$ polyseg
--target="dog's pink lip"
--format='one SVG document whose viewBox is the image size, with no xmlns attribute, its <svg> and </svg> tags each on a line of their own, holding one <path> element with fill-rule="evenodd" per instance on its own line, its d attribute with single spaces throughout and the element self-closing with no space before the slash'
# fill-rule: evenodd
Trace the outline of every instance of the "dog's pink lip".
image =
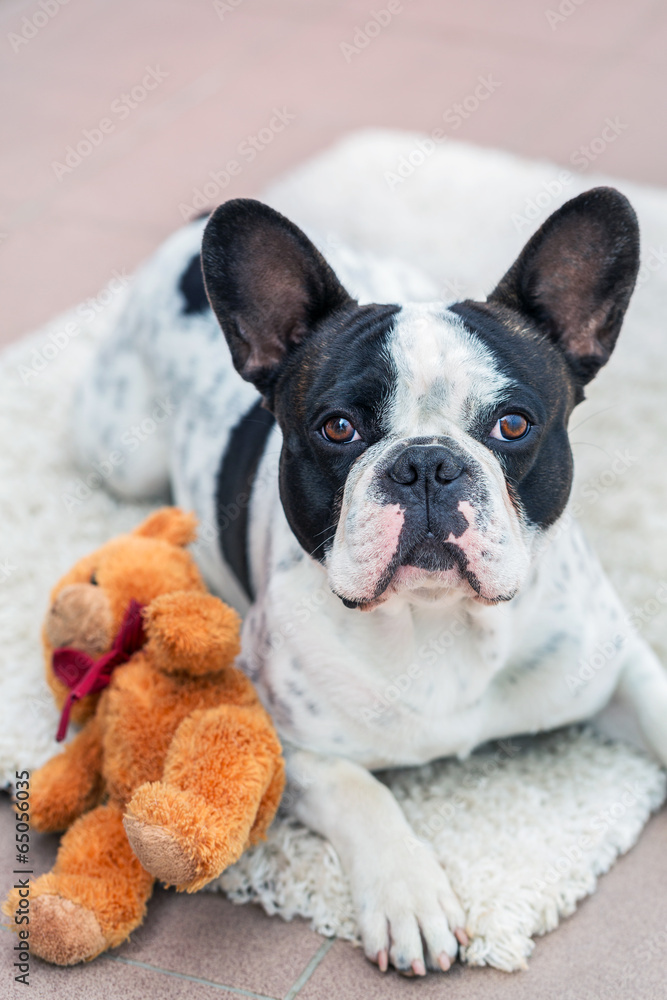
<svg viewBox="0 0 667 1000">
<path fill-rule="evenodd" d="M 484 606 L 493 606 L 510 601 L 516 596 L 516 590 L 509 594 L 489 595 L 474 586 L 469 577 L 458 564 L 445 571 L 430 571 L 408 564 L 397 567 L 393 574 L 388 578 L 381 591 L 372 598 L 354 598 L 338 594 L 346 607 L 364 612 L 372 611 L 387 601 L 391 596 L 401 593 L 408 593 L 416 588 L 400 586 L 417 578 L 423 578 L 425 588 L 431 586 L 435 587 L 439 585 L 452 590 L 464 587 L 466 592 L 465 596 Z M 441 579 L 446 574 L 455 574 L 452 580 Z"/>
</svg>

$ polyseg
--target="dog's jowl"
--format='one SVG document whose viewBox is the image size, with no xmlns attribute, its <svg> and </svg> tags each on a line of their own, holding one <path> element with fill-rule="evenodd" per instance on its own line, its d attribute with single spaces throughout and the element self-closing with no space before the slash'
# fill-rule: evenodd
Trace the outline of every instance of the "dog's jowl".
<svg viewBox="0 0 667 1000">
<path fill-rule="evenodd" d="M 446 970 L 466 939 L 464 913 L 434 855 L 414 837 L 396 800 L 372 771 L 468 753 L 483 742 L 588 719 L 618 691 L 633 705 L 648 742 L 667 765 L 667 680 L 654 656 L 631 628 L 596 559 L 566 511 L 573 475 L 567 422 L 591 378 L 610 359 L 637 276 L 640 240 L 634 211 L 619 192 L 599 187 L 568 202 L 546 221 L 484 302 L 402 302 L 391 265 L 376 264 L 391 290 L 386 301 L 359 304 L 303 232 L 273 209 L 252 200 L 231 201 L 175 234 L 139 272 L 113 337 L 103 346 L 78 394 L 74 436 L 82 465 L 122 451 L 107 484 L 120 497 L 150 498 L 167 494 L 199 515 L 204 539 L 196 554 L 213 588 L 245 612 L 241 661 L 275 720 L 286 750 L 291 786 L 289 801 L 297 817 L 332 841 L 349 876 L 365 951 L 382 968 Z M 130 453 L 122 453 L 123 434 L 151 413 L 158 399 L 169 399 L 172 415 Z M 609 652 L 605 667 L 577 686 L 567 683 L 572 666 L 602 647 Z M 374 712 L 379 693 L 401 676 L 403 697 Z M 350 287 L 361 288 L 366 274 L 361 266 Z"/>
</svg>

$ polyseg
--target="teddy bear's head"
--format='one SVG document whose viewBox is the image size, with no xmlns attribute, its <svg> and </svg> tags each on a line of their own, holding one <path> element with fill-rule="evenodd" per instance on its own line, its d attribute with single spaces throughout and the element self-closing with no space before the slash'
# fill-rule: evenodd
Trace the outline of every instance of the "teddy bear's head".
<svg viewBox="0 0 667 1000">
<path fill-rule="evenodd" d="M 82 558 L 52 589 L 50 606 L 43 628 L 47 678 L 59 708 L 63 705 L 69 689 L 54 675 L 52 663 L 53 651 L 60 647 L 74 648 L 96 658 L 109 650 L 132 600 L 146 606 L 159 596 L 177 591 L 205 592 L 205 586 L 193 559 L 184 547 L 196 537 L 196 518 L 176 508 L 162 508 L 152 514 L 131 533 L 115 538 L 93 553 Z M 89 695 L 74 704 L 71 718 L 76 722 L 84 722 L 94 709 L 98 695 Z"/>
</svg>

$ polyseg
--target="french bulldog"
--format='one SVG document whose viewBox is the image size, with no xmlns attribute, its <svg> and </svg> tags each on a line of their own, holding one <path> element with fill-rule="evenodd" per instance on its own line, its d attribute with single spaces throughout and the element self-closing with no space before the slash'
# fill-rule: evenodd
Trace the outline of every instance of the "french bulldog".
<svg viewBox="0 0 667 1000">
<path fill-rule="evenodd" d="M 565 203 L 537 231 L 485 301 L 410 302 L 420 281 L 407 271 L 359 269 L 353 281 L 370 285 L 364 305 L 354 298 L 309 238 L 281 214 L 254 200 L 233 200 L 175 234 L 139 273 L 112 336 L 103 344 L 77 396 L 73 433 L 81 466 L 123 498 L 171 497 L 199 515 L 203 536 L 196 553 L 213 589 L 245 612 L 241 661 L 277 724 L 287 756 L 290 807 L 299 819 L 332 842 L 349 877 L 365 953 L 385 971 L 389 964 L 412 975 L 448 969 L 467 937 L 465 914 L 435 854 L 417 840 L 395 798 L 373 772 L 466 754 L 487 741 L 548 730 L 593 717 L 616 693 L 631 704 L 648 744 L 667 765 L 667 676 L 653 653 L 629 626 L 617 596 L 576 524 L 565 516 L 574 471 L 567 423 L 590 381 L 612 355 L 640 264 L 638 224 L 628 200 L 612 188 L 595 188 Z M 603 649 L 605 662 L 588 680 L 572 684 L 573 669 Z M 383 697 L 401 677 L 401 697 Z"/>
</svg>

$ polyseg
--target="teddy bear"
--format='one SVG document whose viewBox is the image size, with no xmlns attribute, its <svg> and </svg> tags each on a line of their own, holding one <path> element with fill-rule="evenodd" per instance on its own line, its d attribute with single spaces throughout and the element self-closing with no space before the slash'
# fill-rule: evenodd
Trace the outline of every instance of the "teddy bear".
<svg viewBox="0 0 667 1000">
<path fill-rule="evenodd" d="M 30 823 L 36 831 L 64 831 L 53 870 L 35 879 L 30 888 L 30 951 L 52 963 L 70 966 L 121 944 L 142 921 L 156 879 L 179 890 L 196 891 L 237 860 L 245 849 L 264 837 L 279 804 L 284 785 L 284 764 L 277 734 L 249 679 L 233 663 L 239 649 L 240 622 L 235 612 L 208 592 L 187 545 L 195 539 L 196 518 L 176 508 L 161 508 L 130 533 L 114 539 L 81 560 L 54 587 L 43 631 L 47 679 L 62 714 L 58 736 L 62 738 L 71 719 L 82 727 L 64 749 L 30 777 Z M 2 909 L 12 917 L 19 902 L 14 889 Z"/>
</svg>

